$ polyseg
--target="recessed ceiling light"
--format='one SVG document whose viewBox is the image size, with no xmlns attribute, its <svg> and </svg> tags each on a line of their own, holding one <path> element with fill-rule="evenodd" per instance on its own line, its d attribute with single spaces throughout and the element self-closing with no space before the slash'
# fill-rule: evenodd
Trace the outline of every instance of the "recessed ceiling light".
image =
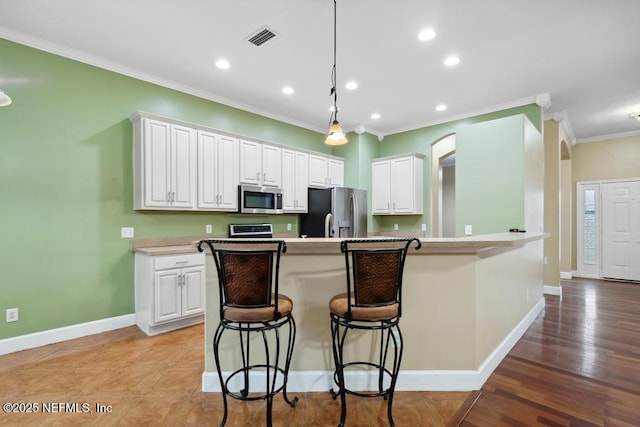
<svg viewBox="0 0 640 427">
<path fill-rule="evenodd" d="M 418 36 L 419 40 L 424 41 L 428 41 L 433 39 L 436 35 L 435 31 L 431 29 L 425 29 L 420 32 Z"/>
<path fill-rule="evenodd" d="M 284 86 L 282 90 L 282 93 L 286 95 L 290 95 L 294 93 L 294 92 L 293 88 L 289 86 Z"/>
<path fill-rule="evenodd" d="M 374 120 L 376 120 L 380 118 L 382 116 L 378 113 L 375 113 L 371 114 L 370 118 Z"/>
<path fill-rule="evenodd" d="M 225 59 L 218 59 L 215 63 L 216 67 L 220 69 L 229 69 L 230 67 L 230 63 Z"/>
<path fill-rule="evenodd" d="M 437 105 L 436 108 L 437 111 L 445 111 L 447 108 L 447 106 L 443 104 L 439 104 L 441 105 Z"/>
<path fill-rule="evenodd" d="M 452 66 L 456 65 L 460 62 L 460 58 L 456 56 L 450 56 L 446 58 L 444 62 L 444 65 L 448 66 Z"/>
<path fill-rule="evenodd" d="M 348 81 L 350 82 L 346 83 L 345 88 L 349 90 L 353 90 L 357 88 L 358 86 L 358 84 L 357 83 L 353 81 Z"/>
</svg>

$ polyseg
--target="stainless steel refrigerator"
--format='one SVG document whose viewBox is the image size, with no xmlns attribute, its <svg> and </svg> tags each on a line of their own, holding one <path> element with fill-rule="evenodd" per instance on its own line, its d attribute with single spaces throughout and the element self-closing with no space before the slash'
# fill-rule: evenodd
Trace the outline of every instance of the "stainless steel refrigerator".
<svg viewBox="0 0 640 427">
<path fill-rule="evenodd" d="M 308 213 L 301 215 L 300 235 L 310 237 L 345 237 L 349 238 L 358 237 L 367 237 L 367 190 L 339 187 L 323 189 L 308 188 Z"/>
</svg>

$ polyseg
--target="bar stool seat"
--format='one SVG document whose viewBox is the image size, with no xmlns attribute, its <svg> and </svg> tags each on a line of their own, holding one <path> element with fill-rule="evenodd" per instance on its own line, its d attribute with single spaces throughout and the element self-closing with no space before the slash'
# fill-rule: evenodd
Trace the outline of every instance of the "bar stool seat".
<svg viewBox="0 0 640 427">
<path fill-rule="evenodd" d="M 275 318 L 273 305 L 277 304 L 276 312 L 283 316 L 291 315 L 293 308 L 293 303 L 291 299 L 285 295 L 279 293 L 277 299 L 273 293 L 271 300 L 270 306 L 265 307 L 251 308 L 224 307 L 222 314 L 224 319 L 228 321 L 243 322 L 263 322 L 276 320 Z"/>
<path fill-rule="evenodd" d="M 346 278 L 347 291 L 333 296 L 329 302 L 332 338 L 332 346 L 335 368 L 333 378 L 338 390 L 329 390 L 334 400 L 340 395 L 341 403 L 341 414 L 338 426 L 344 426 L 346 418 L 346 394 L 362 397 L 383 397 L 387 402 L 387 415 L 390 426 L 394 426 L 392 411 L 393 398 L 401 361 L 403 348 L 403 340 L 399 324 L 402 313 L 402 302 L 401 295 L 404 264 L 409 246 L 416 242 L 416 250 L 422 246 L 417 238 L 399 238 L 397 239 L 374 239 L 346 240 L 341 243 L 341 252 L 345 254 Z M 378 332 L 379 343 L 377 357 L 360 360 L 346 359 L 344 350 L 350 330 Z M 360 374 L 368 371 L 376 376 L 377 390 L 360 390 L 348 385 L 345 378 L 345 371 L 352 370 Z"/>
<path fill-rule="evenodd" d="M 294 303 L 288 296 L 278 293 L 280 256 L 286 251 L 286 243 L 281 240 L 223 240 L 209 239 L 198 242 L 197 249 L 202 252 L 208 246 L 215 262 L 218 275 L 220 321 L 213 338 L 213 351 L 223 397 L 224 415 L 219 425 L 224 427 L 228 414 L 227 396 L 240 400 L 266 400 L 266 426 L 272 426 L 272 402 L 275 395 L 282 392 L 285 401 L 292 407 L 296 406 L 298 398 L 289 399 L 287 395 L 288 374 L 295 341 L 296 327 L 292 312 Z M 229 330 L 238 332 L 242 366 L 223 374 L 220 357 L 220 345 L 224 332 Z M 257 341 L 262 343 L 264 361 L 250 351 L 252 339 L 256 334 L 260 337 Z M 252 378 L 252 373 L 259 377 L 263 375 L 265 379 L 260 381 L 263 385 L 259 391 L 252 390 L 251 385 L 258 381 Z M 288 329 L 286 351 L 281 351 L 281 342 L 285 334 L 279 331 L 284 328 Z M 280 360 L 284 352 L 284 361 Z"/>
<path fill-rule="evenodd" d="M 361 320 L 365 321 L 386 320 L 391 319 L 398 316 L 399 312 L 399 304 L 397 303 L 386 305 L 366 307 L 356 306 L 354 297 L 349 298 L 347 292 L 336 295 L 331 298 L 329 305 L 331 313 L 344 318 L 350 313 L 351 320 L 354 321 Z"/>
</svg>

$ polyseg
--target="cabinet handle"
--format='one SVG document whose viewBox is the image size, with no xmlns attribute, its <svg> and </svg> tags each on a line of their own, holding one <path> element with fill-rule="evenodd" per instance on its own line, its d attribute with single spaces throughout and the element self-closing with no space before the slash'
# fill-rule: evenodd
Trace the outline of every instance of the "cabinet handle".
<svg viewBox="0 0 640 427">
<path fill-rule="evenodd" d="M 266 182 L 267 178 L 266 172 L 263 172 L 263 182 Z"/>
<path fill-rule="evenodd" d="M 188 260 L 185 260 L 181 261 L 176 261 L 175 264 L 185 264 L 189 262 Z"/>
<path fill-rule="evenodd" d="M 260 180 L 260 172 L 257 172 L 256 175 L 256 180 L 260 181 L 258 180 Z"/>
</svg>

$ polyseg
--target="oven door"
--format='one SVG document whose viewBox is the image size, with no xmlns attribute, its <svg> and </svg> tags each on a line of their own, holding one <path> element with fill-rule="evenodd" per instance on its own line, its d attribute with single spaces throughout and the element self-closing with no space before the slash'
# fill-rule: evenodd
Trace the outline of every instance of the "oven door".
<svg viewBox="0 0 640 427">
<path fill-rule="evenodd" d="M 282 204 L 282 190 L 277 188 L 264 187 L 241 185 L 239 188 L 239 209 L 241 213 L 254 214 L 279 214 L 283 213 Z"/>
</svg>

